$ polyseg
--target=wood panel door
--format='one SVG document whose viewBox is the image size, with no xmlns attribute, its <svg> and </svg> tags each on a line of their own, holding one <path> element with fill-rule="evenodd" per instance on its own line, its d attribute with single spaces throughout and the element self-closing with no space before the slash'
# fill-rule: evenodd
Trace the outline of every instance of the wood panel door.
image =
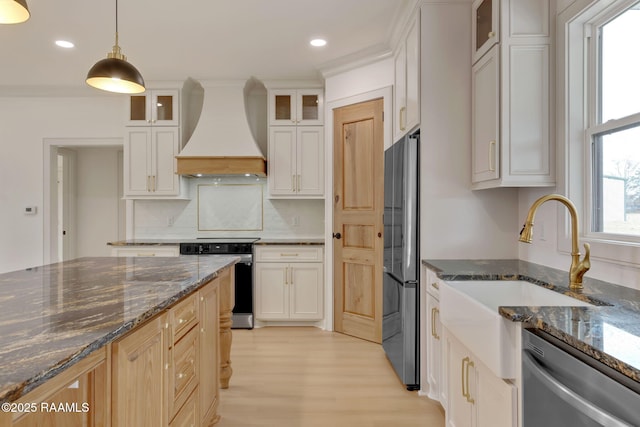
<svg viewBox="0 0 640 427">
<path fill-rule="evenodd" d="M 383 119 L 383 99 L 378 99 L 344 107 L 334 110 L 334 203 L 333 211 L 334 221 L 334 329 L 339 332 L 380 343 L 382 338 L 383 221 L 384 152 Z"/>
</svg>

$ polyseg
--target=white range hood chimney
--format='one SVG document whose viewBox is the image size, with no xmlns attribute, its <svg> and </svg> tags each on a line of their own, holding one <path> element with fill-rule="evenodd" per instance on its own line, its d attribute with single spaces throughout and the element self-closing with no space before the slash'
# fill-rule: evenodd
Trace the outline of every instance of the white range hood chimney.
<svg viewBox="0 0 640 427">
<path fill-rule="evenodd" d="M 249 126 L 247 115 L 245 90 L 248 81 L 200 81 L 204 91 L 204 96 L 201 113 L 195 129 L 183 149 L 177 156 L 177 173 L 181 175 L 229 175 L 248 174 L 260 176 L 266 176 L 266 162 L 264 154 L 259 147 Z"/>
</svg>

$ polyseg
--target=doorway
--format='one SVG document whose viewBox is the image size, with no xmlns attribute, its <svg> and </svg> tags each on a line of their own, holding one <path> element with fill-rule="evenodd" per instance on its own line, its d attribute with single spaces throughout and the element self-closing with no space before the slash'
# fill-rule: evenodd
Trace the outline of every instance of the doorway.
<svg viewBox="0 0 640 427">
<path fill-rule="evenodd" d="M 44 139 L 44 201 L 43 208 L 45 245 L 44 250 L 44 263 L 52 263 L 84 256 L 110 256 L 110 251 L 106 242 L 125 239 L 125 203 L 123 199 L 122 138 L 110 138 L 106 139 Z"/>
<path fill-rule="evenodd" d="M 384 138 L 384 100 L 380 98 L 343 107 L 333 110 L 333 254 L 334 326 L 336 331 L 378 343 L 382 342 L 383 208 L 384 175 L 383 170 Z"/>
</svg>

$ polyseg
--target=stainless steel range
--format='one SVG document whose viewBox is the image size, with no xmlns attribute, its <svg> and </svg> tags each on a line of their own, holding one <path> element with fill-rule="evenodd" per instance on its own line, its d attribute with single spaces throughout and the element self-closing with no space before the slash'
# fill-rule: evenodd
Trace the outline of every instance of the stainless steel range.
<svg viewBox="0 0 640 427">
<path fill-rule="evenodd" d="M 254 296 L 252 263 L 253 265 L 253 244 L 260 238 L 207 238 L 188 242 L 180 243 L 180 254 L 185 255 L 235 255 L 240 257 L 240 261 L 235 265 L 235 304 L 233 309 L 232 322 L 232 329 L 252 329 L 254 326 L 254 306 L 253 302 Z"/>
</svg>

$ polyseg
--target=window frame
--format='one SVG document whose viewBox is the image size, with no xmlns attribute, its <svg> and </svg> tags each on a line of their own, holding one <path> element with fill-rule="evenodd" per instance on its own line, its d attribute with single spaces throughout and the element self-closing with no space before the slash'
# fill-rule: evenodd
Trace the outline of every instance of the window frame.
<svg viewBox="0 0 640 427">
<path fill-rule="evenodd" d="M 592 186 L 593 168 L 591 148 L 591 136 L 621 123 L 614 121 L 595 126 L 596 120 L 597 91 L 591 90 L 598 64 L 594 51 L 596 25 L 600 25 L 635 4 L 638 0 L 575 0 L 563 9 L 558 11 L 556 23 L 557 27 L 557 106 L 556 151 L 559 165 L 563 165 L 565 170 L 559 171 L 557 190 L 568 196 L 574 203 L 582 220 L 580 226 L 581 241 L 590 244 L 592 258 L 623 265 L 637 265 L 640 258 L 640 236 L 636 236 L 596 232 L 591 232 L 592 211 Z M 570 219 L 565 210 L 559 209 L 557 213 L 558 249 L 563 252 L 571 253 Z M 630 120 L 633 115 L 620 120 Z"/>
</svg>

